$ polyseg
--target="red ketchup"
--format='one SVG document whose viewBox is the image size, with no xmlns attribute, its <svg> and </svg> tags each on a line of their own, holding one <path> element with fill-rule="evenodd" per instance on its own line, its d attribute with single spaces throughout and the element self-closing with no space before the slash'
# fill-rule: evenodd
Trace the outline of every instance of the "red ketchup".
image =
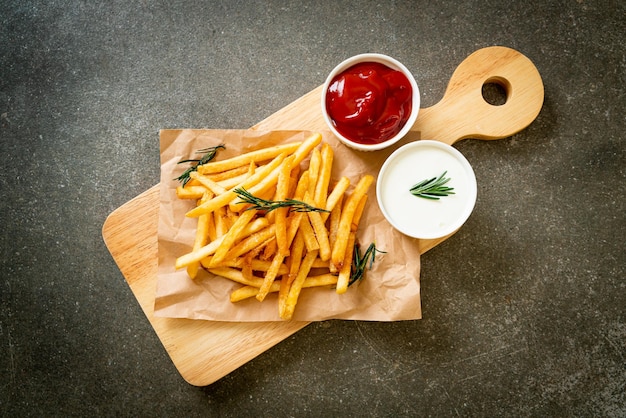
<svg viewBox="0 0 626 418">
<path fill-rule="evenodd" d="M 407 77 L 400 71 L 392 69 L 383 64 L 375 62 L 363 62 L 355 65 L 340 73 L 331 81 L 326 96 L 326 108 L 332 122 L 337 131 L 347 138 L 355 142 L 363 144 L 376 144 L 386 141 L 394 136 L 402 129 L 410 115 L 412 107 L 412 87 Z"/>
</svg>

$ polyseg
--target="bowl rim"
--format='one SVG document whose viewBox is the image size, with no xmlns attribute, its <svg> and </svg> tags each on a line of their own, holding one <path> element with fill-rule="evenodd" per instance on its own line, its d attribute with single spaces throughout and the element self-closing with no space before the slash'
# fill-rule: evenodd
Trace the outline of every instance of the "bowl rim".
<svg viewBox="0 0 626 418">
<path fill-rule="evenodd" d="M 379 53 L 362 53 L 348 58 L 343 61 L 334 67 L 327 77 L 322 87 L 321 100 L 321 109 L 324 120 L 331 131 L 342 143 L 354 149 L 365 151 L 372 151 L 386 148 L 396 143 L 404 137 L 408 133 L 415 123 L 420 109 L 420 92 L 415 78 L 411 71 L 403 64 L 393 57 Z M 378 144 L 362 144 L 352 141 L 341 134 L 336 130 L 326 109 L 326 97 L 329 85 L 337 74 L 361 62 L 376 62 L 384 64 L 396 70 L 402 71 L 409 81 L 413 90 L 412 95 L 412 107 L 411 114 L 400 132 L 390 139 Z"/>
<path fill-rule="evenodd" d="M 464 155 L 458 150 L 452 146 L 440 141 L 434 140 L 418 140 L 406 144 L 395 150 L 385 161 L 379 171 L 376 186 L 376 194 L 378 206 L 386 220 L 399 232 L 410 237 L 420 239 L 437 239 L 445 237 L 454 233 L 462 227 L 470 216 L 474 209 L 477 198 L 477 183 L 474 171 L 471 165 Z M 466 173 L 470 189 L 468 198 L 464 205 L 463 211 L 460 216 L 447 226 L 436 233 L 426 234 L 422 234 L 408 227 L 395 223 L 385 207 L 382 195 L 382 185 L 385 175 L 390 172 L 390 166 L 397 159 L 410 153 L 419 152 L 419 148 L 428 147 L 434 147 L 453 155 L 460 163 L 463 167 Z"/>
</svg>

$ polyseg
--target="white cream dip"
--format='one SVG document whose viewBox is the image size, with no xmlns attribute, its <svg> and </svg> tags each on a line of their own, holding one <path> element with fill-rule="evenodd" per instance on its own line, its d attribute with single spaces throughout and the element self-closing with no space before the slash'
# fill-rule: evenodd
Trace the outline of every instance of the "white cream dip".
<svg viewBox="0 0 626 418">
<path fill-rule="evenodd" d="M 470 164 L 460 152 L 451 146 L 438 141 L 420 140 L 405 145 L 395 151 L 385 162 L 380 170 L 377 182 L 377 197 L 380 208 L 387 220 L 399 231 L 414 238 L 431 239 L 443 237 L 452 233 L 459 229 L 469 216 L 474 208 L 477 192 L 475 176 Z M 426 199 L 412 195 L 410 189 L 416 184 L 424 180 L 439 176 L 445 172 L 450 181 L 445 185 L 454 188 L 454 194 L 435 200 Z"/>
</svg>

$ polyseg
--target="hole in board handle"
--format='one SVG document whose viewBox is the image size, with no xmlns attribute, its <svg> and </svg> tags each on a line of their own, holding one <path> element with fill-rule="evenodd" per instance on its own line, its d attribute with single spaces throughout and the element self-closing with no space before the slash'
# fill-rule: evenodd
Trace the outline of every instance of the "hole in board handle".
<svg viewBox="0 0 626 418">
<path fill-rule="evenodd" d="M 495 106 L 500 106 L 504 105 L 507 101 L 509 97 L 510 91 L 510 84 L 507 80 L 500 77 L 492 77 L 485 81 L 482 87 L 482 95 L 484 100 L 489 104 Z"/>
</svg>

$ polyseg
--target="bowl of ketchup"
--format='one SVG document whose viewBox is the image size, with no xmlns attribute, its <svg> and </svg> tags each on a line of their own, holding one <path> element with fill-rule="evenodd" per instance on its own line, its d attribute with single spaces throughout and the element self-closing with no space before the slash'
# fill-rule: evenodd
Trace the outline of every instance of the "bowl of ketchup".
<svg viewBox="0 0 626 418">
<path fill-rule="evenodd" d="M 385 148 L 395 143 L 405 136 L 416 121 L 420 105 L 420 96 L 417 84 L 412 74 L 403 64 L 391 57 L 381 54 L 368 53 L 357 55 L 347 59 L 335 67 L 324 82 L 321 100 L 322 112 L 326 122 L 333 133 L 341 142 L 352 148 L 363 151 L 371 151 Z"/>
</svg>

